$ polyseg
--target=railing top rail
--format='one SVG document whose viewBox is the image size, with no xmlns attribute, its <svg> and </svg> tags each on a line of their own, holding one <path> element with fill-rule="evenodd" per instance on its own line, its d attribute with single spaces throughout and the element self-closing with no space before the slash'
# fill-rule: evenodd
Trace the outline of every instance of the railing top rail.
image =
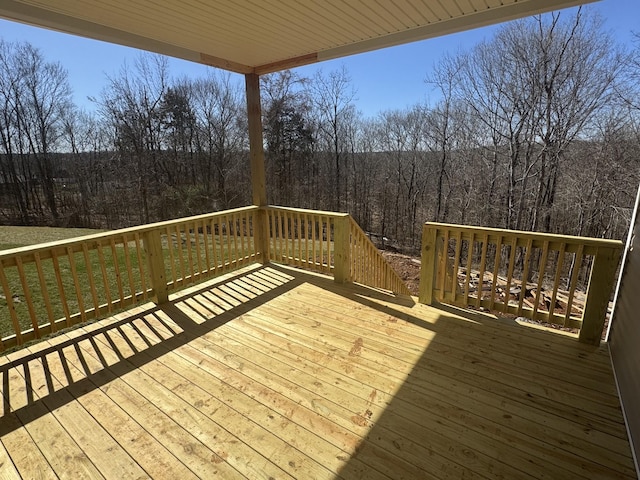
<svg viewBox="0 0 640 480">
<path fill-rule="evenodd" d="M 264 208 L 271 210 L 296 212 L 314 215 L 318 215 L 332 217 L 346 217 L 350 215 L 348 213 L 336 212 L 318 210 L 289 207 L 277 206 L 269 205 Z"/>
<path fill-rule="evenodd" d="M 227 215 L 250 211 L 256 211 L 260 208 L 256 206 L 248 206 L 239 208 L 208 213 L 194 216 L 159 222 L 93 234 L 62 240 L 21 247 L 0 251 L 0 261 L 6 258 L 10 258 L 22 254 L 32 254 L 47 251 L 53 249 L 72 247 L 86 242 L 106 240 L 136 233 L 140 234 L 162 228 L 182 223 L 203 220 L 220 215 Z"/>
<path fill-rule="evenodd" d="M 425 222 L 425 226 L 451 230 L 451 231 L 468 232 L 475 232 L 479 231 L 489 234 L 500 236 L 516 236 L 527 239 L 539 240 L 546 241 L 544 240 L 574 244 L 581 244 L 586 246 L 599 247 L 605 247 L 617 249 L 621 249 L 623 245 L 622 241 L 618 240 L 592 238 L 540 232 L 535 232 L 494 228 L 475 226 L 460 225 L 434 222 Z"/>
</svg>

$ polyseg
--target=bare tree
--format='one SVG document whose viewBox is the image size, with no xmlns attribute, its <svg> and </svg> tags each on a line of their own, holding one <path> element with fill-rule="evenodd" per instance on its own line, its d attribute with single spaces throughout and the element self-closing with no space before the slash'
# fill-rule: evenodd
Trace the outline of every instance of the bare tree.
<svg viewBox="0 0 640 480">
<path fill-rule="evenodd" d="M 423 105 L 416 105 L 410 109 L 383 112 L 380 117 L 379 135 L 381 148 L 385 151 L 393 172 L 395 189 L 393 204 L 393 215 L 396 219 L 393 235 L 397 239 L 403 239 L 402 244 L 415 246 L 418 206 L 426 185 L 426 144 L 425 125 L 428 121 L 429 114 Z"/>
<path fill-rule="evenodd" d="M 65 119 L 63 127 L 63 149 L 66 153 L 63 158 L 64 165 L 69 177 L 70 188 L 64 188 L 64 199 L 65 209 L 71 211 L 67 223 L 88 228 L 101 226 L 100 221 L 95 216 L 98 204 L 104 201 L 108 192 L 105 188 L 105 179 L 110 176 L 108 165 L 104 160 L 105 154 L 111 146 L 108 141 L 104 127 L 94 115 L 83 110 L 72 108 Z"/>
<path fill-rule="evenodd" d="M 584 129 L 597 112 L 613 98 L 615 80 L 624 65 L 624 56 L 614 49 L 610 36 L 603 32 L 601 20 L 595 16 L 585 14 L 582 9 L 564 21 L 559 12 L 546 17 L 539 16 L 528 22 L 516 22 L 513 27 L 521 30 L 517 47 L 530 74 L 531 82 L 538 92 L 537 121 L 535 134 L 540 143 L 539 160 L 538 188 L 531 228 L 537 229 L 542 215 L 541 226 L 548 231 L 551 225 L 551 210 L 556 199 L 558 174 L 561 160 L 568 146 Z"/>
<path fill-rule="evenodd" d="M 156 55 L 145 54 L 137 57 L 133 71 L 125 64 L 117 77 L 108 77 L 108 85 L 101 94 L 100 111 L 104 118 L 112 124 L 115 145 L 120 154 L 120 168 L 127 173 L 123 178 L 128 178 L 131 173 L 137 184 L 138 200 L 141 204 L 139 221 L 145 223 L 150 222 L 150 188 L 160 180 L 158 176 L 159 171 L 158 162 L 162 146 L 161 102 L 168 86 L 168 64 L 166 58 Z"/>
<path fill-rule="evenodd" d="M 263 102 L 265 138 L 267 149 L 268 173 L 270 183 L 274 188 L 271 193 L 274 203 L 300 206 L 308 203 L 311 184 L 317 176 L 317 165 L 312 154 L 314 139 L 310 118 L 311 101 L 307 87 L 309 79 L 300 77 L 289 70 L 261 77 L 264 93 Z"/>
<path fill-rule="evenodd" d="M 384 164 L 379 141 L 377 121 L 364 119 L 359 119 L 357 125 L 354 125 L 356 147 L 353 149 L 358 153 L 351 156 L 350 180 L 351 200 L 349 211 L 363 228 L 367 231 L 372 230 L 374 223 L 374 216 L 379 218 L 377 206 L 373 200 L 380 188 L 381 176 L 387 175 L 383 169 Z"/>
<path fill-rule="evenodd" d="M 489 168 L 486 174 L 489 184 L 483 197 L 484 212 L 483 216 L 487 225 L 521 229 L 525 195 L 532 168 L 532 139 L 534 109 L 536 104 L 534 88 L 523 73 L 519 54 L 511 48 L 519 32 L 514 29 L 504 28 L 498 32 L 493 40 L 481 42 L 470 53 L 463 56 L 460 73 L 460 94 L 472 114 L 485 127 L 486 133 L 478 138 L 478 145 L 490 154 L 487 159 Z M 501 191 L 500 184 L 506 175 L 505 216 L 503 223 L 495 216 L 498 210 L 495 202 Z"/>
<path fill-rule="evenodd" d="M 340 69 L 332 71 L 325 75 L 321 70 L 316 74 L 311 88 L 313 95 L 314 112 L 316 119 L 319 138 L 325 148 L 332 154 L 333 192 L 331 199 L 331 208 L 338 211 L 342 209 L 344 202 L 344 179 L 342 174 L 343 166 L 343 156 L 345 149 L 346 123 L 348 115 L 354 110 L 355 91 L 345 66 Z"/>
<path fill-rule="evenodd" d="M 436 105 L 430 112 L 427 119 L 427 133 L 429 148 L 439 156 L 439 166 L 438 170 L 435 219 L 440 222 L 446 220 L 448 213 L 448 203 L 444 191 L 445 187 L 451 188 L 449 165 L 454 147 L 455 139 L 461 124 L 457 115 L 454 115 L 454 110 L 458 109 L 456 95 L 458 91 L 458 86 L 460 72 L 464 65 L 461 58 L 445 55 L 435 67 L 432 75 L 427 78 L 427 82 L 435 85 L 439 91 L 440 99 Z"/>
<path fill-rule="evenodd" d="M 211 74 L 207 77 L 195 81 L 193 85 L 193 93 L 194 111 L 197 124 L 200 164 L 207 194 L 214 197 L 217 208 L 223 209 L 238 203 L 247 194 L 237 187 L 240 182 L 239 171 L 246 171 L 244 150 L 247 144 L 245 111 L 243 94 L 238 85 L 233 84 L 229 74 Z"/>
<path fill-rule="evenodd" d="M 57 151 L 63 131 L 63 123 L 71 105 L 71 90 L 68 82 L 67 73 L 59 63 L 45 61 L 41 52 L 29 43 L 11 44 L 0 42 L 0 91 L 1 113 L 2 119 L 0 128 L 3 153 L 6 155 L 3 170 L 8 182 L 13 186 L 22 217 L 25 221 L 30 207 L 36 207 L 41 214 L 44 210 L 40 200 L 40 191 L 42 191 L 47 209 L 55 224 L 59 216 L 58 201 L 56 194 L 57 188 L 55 181 L 57 172 L 53 160 L 53 155 Z M 37 179 L 37 186 L 33 181 L 34 175 Z"/>
</svg>

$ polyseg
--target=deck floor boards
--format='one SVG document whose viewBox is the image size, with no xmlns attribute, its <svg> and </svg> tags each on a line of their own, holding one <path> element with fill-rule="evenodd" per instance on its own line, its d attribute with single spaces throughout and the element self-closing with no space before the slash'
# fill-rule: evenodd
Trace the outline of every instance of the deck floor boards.
<svg viewBox="0 0 640 480">
<path fill-rule="evenodd" d="M 580 344 L 573 337 L 453 308 L 432 308 L 356 285 L 336 285 L 331 279 L 289 268 L 253 266 L 176 294 L 162 308 L 148 303 L 101 321 L 59 335 L 0 358 L 0 376 L 3 400 L 0 421 L 0 478 L 170 478 L 333 479 L 581 478 L 585 479 L 636 478 L 606 346 L 596 348 Z"/>
</svg>

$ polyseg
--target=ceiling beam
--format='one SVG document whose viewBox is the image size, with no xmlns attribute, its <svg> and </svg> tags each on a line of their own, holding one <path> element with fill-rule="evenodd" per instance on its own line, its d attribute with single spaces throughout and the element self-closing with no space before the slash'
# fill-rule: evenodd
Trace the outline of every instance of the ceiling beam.
<svg viewBox="0 0 640 480">
<path fill-rule="evenodd" d="M 314 63 L 319 61 L 317 52 L 280 61 L 262 65 L 255 67 L 254 73 L 261 75 L 297 67 Z"/>
<path fill-rule="evenodd" d="M 254 73 L 254 68 L 243 64 L 220 58 L 210 55 L 204 53 L 200 53 L 200 59 L 199 63 L 234 72 L 244 74 Z"/>
</svg>

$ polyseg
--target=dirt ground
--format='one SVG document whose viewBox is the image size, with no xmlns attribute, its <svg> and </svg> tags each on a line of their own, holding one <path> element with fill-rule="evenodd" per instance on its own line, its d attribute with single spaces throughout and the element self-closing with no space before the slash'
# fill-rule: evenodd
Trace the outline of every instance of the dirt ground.
<svg viewBox="0 0 640 480">
<path fill-rule="evenodd" d="M 418 258 L 414 258 L 409 256 L 387 251 L 381 251 L 386 260 L 405 282 L 412 294 L 413 295 L 417 296 L 419 292 L 420 262 Z"/>
</svg>

